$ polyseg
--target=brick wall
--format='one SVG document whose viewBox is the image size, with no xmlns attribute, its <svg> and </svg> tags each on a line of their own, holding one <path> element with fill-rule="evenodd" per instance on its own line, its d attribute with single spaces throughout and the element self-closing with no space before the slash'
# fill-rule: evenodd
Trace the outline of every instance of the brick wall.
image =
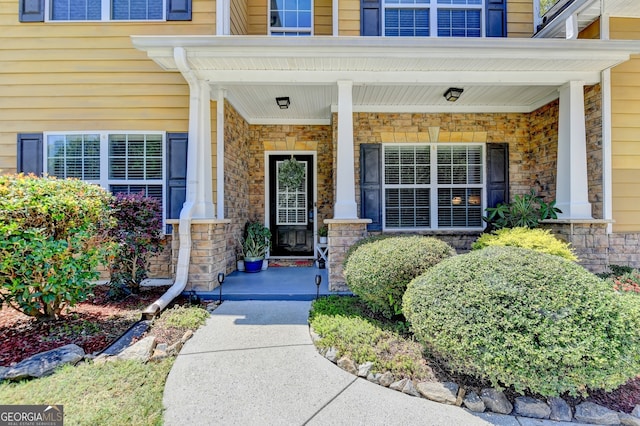
<svg viewBox="0 0 640 426">
<path fill-rule="evenodd" d="M 236 269 L 236 257 L 240 250 L 238 238 L 242 236 L 245 224 L 249 218 L 250 204 L 249 194 L 250 183 L 254 173 L 252 162 L 252 157 L 246 154 L 249 150 L 250 140 L 250 126 L 229 103 L 225 101 L 225 130 L 224 134 L 225 142 L 225 218 L 230 219 L 231 223 L 228 227 L 227 242 L 226 265 L 227 273 Z"/>
</svg>

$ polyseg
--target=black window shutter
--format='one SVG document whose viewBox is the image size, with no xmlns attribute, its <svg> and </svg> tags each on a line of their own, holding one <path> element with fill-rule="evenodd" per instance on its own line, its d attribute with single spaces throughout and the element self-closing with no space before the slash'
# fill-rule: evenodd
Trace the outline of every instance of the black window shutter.
<svg viewBox="0 0 640 426">
<path fill-rule="evenodd" d="M 27 174 L 32 173 L 38 176 L 41 176 L 43 172 L 43 133 L 21 133 L 17 135 L 17 172 Z"/>
<path fill-rule="evenodd" d="M 367 229 L 371 231 L 377 231 L 382 230 L 382 181 L 381 144 L 360 144 L 360 178 L 361 200 L 361 217 L 371 219 L 371 223 L 367 225 Z"/>
<path fill-rule="evenodd" d="M 489 143 L 486 145 L 487 151 L 487 207 L 495 207 L 500 203 L 508 202 L 509 198 L 509 177 L 508 166 L 509 156 L 507 143 Z"/>
<path fill-rule="evenodd" d="M 166 207 L 167 219 L 178 219 L 186 198 L 187 160 L 188 133 L 167 133 L 167 147 L 166 151 L 167 155 L 166 194 L 167 192 Z M 171 229 L 169 225 L 167 229 L 168 234 Z"/>
<path fill-rule="evenodd" d="M 167 0 L 166 7 L 167 7 L 166 20 L 169 21 L 188 21 L 192 20 L 192 0 Z"/>
<path fill-rule="evenodd" d="M 361 0 L 361 36 L 381 36 L 381 11 L 380 0 Z"/>
<path fill-rule="evenodd" d="M 488 0 L 486 6 L 486 37 L 507 37 L 507 22 L 506 18 L 507 14 L 506 7 L 506 0 Z"/>
<path fill-rule="evenodd" d="M 44 22 L 44 18 L 45 0 L 19 0 L 19 22 Z"/>
</svg>

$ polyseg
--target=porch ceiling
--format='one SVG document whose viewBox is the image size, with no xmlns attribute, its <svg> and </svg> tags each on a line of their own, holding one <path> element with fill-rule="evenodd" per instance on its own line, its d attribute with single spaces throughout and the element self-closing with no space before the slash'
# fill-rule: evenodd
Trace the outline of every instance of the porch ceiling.
<svg viewBox="0 0 640 426">
<path fill-rule="evenodd" d="M 341 37 L 279 38 L 270 37 L 160 36 L 132 36 L 134 46 L 144 51 L 165 70 L 178 72 L 175 56 L 184 54 L 189 66 L 197 78 L 209 82 L 213 87 L 225 89 L 227 98 L 251 124 L 297 123 L 325 124 L 330 122 L 330 114 L 337 104 L 337 80 L 353 80 L 353 111 L 408 112 L 515 112 L 530 111 L 557 97 L 557 88 L 571 80 L 580 80 L 592 85 L 599 81 L 601 71 L 628 59 L 630 54 L 640 51 L 637 42 L 588 40 L 493 39 L 417 39 Z M 448 87 L 461 87 L 465 91 L 456 103 L 447 102 L 442 96 Z M 292 100 L 289 109 L 282 110 L 277 107 L 275 97 L 288 96 Z"/>
</svg>

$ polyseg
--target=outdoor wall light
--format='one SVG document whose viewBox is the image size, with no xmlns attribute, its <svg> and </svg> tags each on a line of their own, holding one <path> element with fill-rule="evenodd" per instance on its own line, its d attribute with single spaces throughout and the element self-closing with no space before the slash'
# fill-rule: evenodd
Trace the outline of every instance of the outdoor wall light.
<svg viewBox="0 0 640 426">
<path fill-rule="evenodd" d="M 280 109 L 288 109 L 288 108 L 290 104 L 290 98 L 288 97 L 276 97 L 276 102 Z"/>
<path fill-rule="evenodd" d="M 460 88 L 456 88 L 450 87 L 444 94 L 445 99 L 450 102 L 454 102 L 458 100 L 464 90 L 464 89 Z"/>
<path fill-rule="evenodd" d="M 315 277 L 315 283 L 317 288 L 316 299 L 320 298 L 319 297 L 320 286 L 321 284 L 322 278 L 320 274 L 317 274 Z"/>
<path fill-rule="evenodd" d="M 217 280 L 219 284 L 219 302 L 222 303 L 222 285 L 224 281 L 225 277 L 225 274 L 221 272 L 220 272 L 217 277 Z"/>
</svg>

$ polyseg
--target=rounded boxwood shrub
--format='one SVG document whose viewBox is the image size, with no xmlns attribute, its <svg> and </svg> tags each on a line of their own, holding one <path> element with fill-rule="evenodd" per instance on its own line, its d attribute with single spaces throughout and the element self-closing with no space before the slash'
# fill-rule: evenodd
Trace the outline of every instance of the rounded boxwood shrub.
<svg viewBox="0 0 640 426">
<path fill-rule="evenodd" d="M 359 296 L 374 312 L 378 312 L 389 318 L 402 313 L 402 298 L 408 283 L 417 276 L 423 273 L 431 267 L 446 258 L 455 255 L 455 250 L 446 243 L 435 238 L 420 236 L 381 238 L 361 245 L 350 256 L 345 265 L 344 272 L 347 284 L 353 293 Z"/>
<path fill-rule="evenodd" d="M 546 396 L 554 396 L 567 392 L 573 395 L 586 393 L 590 389 L 612 390 L 640 373 L 640 312 L 627 298 L 617 295 L 605 282 L 577 264 L 560 257 L 514 247 L 489 247 L 485 249 L 447 259 L 410 283 L 404 297 L 403 308 L 417 339 L 453 371 L 472 375 L 495 386 L 512 386 L 518 393 L 526 390 Z"/>
<path fill-rule="evenodd" d="M 569 260 L 577 261 L 578 259 L 570 247 L 570 244 L 557 239 L 549 230 L 537 228 L 533 229 L 524 227 L 518 227 L 516 228 L 505 228 L 489 233 L 481 235 L 472 245 L 472 249 L 476 250 L 491 246 L 505 246 L 520 247 L 529 249 L 544 253 L 560 256 Z"/>
</svg>

